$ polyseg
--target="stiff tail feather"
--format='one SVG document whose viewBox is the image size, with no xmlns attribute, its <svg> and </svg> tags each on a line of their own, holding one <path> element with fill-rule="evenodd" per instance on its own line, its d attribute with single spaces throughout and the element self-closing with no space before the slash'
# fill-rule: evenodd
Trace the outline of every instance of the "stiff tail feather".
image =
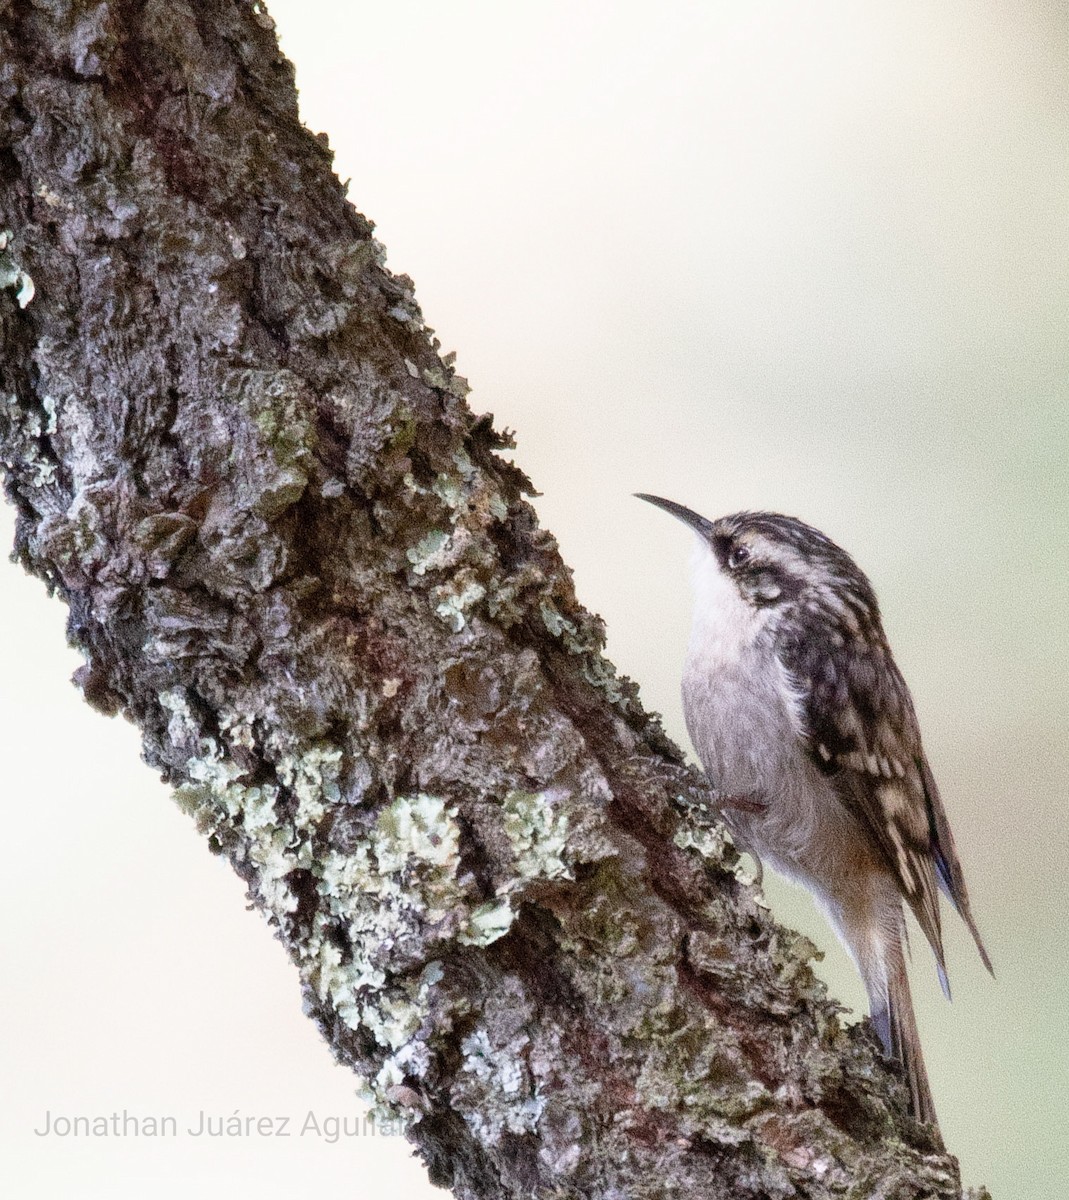
<svg viewBox="0 0 1069 1200">
<path fill-rule="evenodd" d="M 889 948 L 884 964 L 886 975 L 886 991 L 884 996 L 871 995 L 872 1019 L 887 1055 L 902 1065 L 909 1089 L 911 1114 L 918 1120 L 938 1128 L 938 1122 L 925 1066 L 915 1019 L 902 944 L 897 942 Z"/>
</svg>

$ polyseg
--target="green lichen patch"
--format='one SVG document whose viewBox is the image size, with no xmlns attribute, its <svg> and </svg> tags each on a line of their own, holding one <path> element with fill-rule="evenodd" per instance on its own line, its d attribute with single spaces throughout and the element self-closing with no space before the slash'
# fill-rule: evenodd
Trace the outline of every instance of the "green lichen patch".
<svg viewBox="0 0 1069 1200">
<path fill-rule="evenodd" d="M 504 828 L 513 852 L 515 872 L 521 880 L 562 878 L 570 873 L 563 855 L 568 843 L 568 814 L 562 797 L 558 796 L 556 806 L 548 792 L 537 793 L 515 790 L 506 794 L 503 802 Z"/>
<path fill-rule="evenodd" d="M 194 540 L 197 530 L 196 522 L 186 515 L 178 512 L 161 512 L 142 519 L 133 530 L 131 542 L 142 551 L 149 573 L 153 578 L 162 579 L 169 574 L 175 562 Z"/>
<path fill-rule="evenodd" d="M 314 832 L 329 807 L 342 801 L 339 784 L 342 756 L 341 749 L 327 745 L 317 745 L 299 754 L 284 754 L 276 766 L 277 778 L 296 796 L 298 803 L 294 823 L 298 829 L 306 832 Z"/>
<path fill-rule="evenodd" d="M 507 933 L 516 917 L 509 897 L 502 897 L 478 906 L 471 912 L 465 927 L 458 935 L 458 940 L 463 944 L 478 946 L 485 946 L 491 944 Z"/>
<path fill-rule="evenodd" d="M 388 979 L 384 965 L 406 945 L 413 945 L 429 926 L 462 921 L 466 901 L 457 878 L 459 866 L 459 829 L 456 811 L 438 797 L 421 794 L 398 797 L 381 813 L 367 840 L 347 854 L 327 850 L 312 867 L 323 903 L 306 950 L 302 973 L 321 999 L 328 1000 L 347 1024 L 368 1029 L 379 1043 L 395 1051 L 411 1037 L 425 1016 L 427 990 L 435 981 L 426 975 L 419 981 Z M 347 957 L 339 950 L 331 930 L 340 924 L 352 951 Z"/>
<path fill-rule="evenodd" d="M 645 1108 L 681 1113 L 694 1129 L 704 1129 L 711 1123 L 722 1124 L 737 1130 L 744 1128 L 748 1120 L 771 1105 L 772 1097 L 763 1084 L 753 1079 L 750 1064 L 734 1044 L 731 1036 L 718 1030 L 709 1020 L 696 1021 L 677 1010 L 668 1015 L 659 1036 L 651 1037 L 644 1043 L 637 1087 Z"/>
<path fill-rule="evenodd" d="M 269 914 L 280 922 L 297 909 L 297 899 L 288 882 L 293 872 L 311 865 L 311 844 L 299 841 L 292 824 L 279 814 L 279 789 L 270 785 L 245 786 L 241 781 L 245 769 L 224 754 L 213 737 L 200 740 L 200 753 L 189 759 L 187 766 L 188 781 L 176 788 L 175 797 L 180 807 L 195 819 L 199 829 L 212 838 L 239 864 L 247 863 L 255 868 L 255 892 Z M 172 719 L 181 730 L 186 718 L 172 695 L 166 706 L 171 707 Z"/>
<path fill-rule="evenodd" d="M 299 376 L 283 368 L 270 371 L 246 370 L 233 372 L 229 377 L 238 407 L 246 414 L 258 448 L 251 455 L 242 437 L 238 437 L 232 449 L 232 468 L 239 487 L 235 502 L 238 508 L 253 513 L 267 521 L 273 521 L 299 501 L 306 490 L 318 441 L 318 433 L 311 417 L 307 385 Z"/>
<path fill-rule="evenodd" d="M 297 467 L 290 466 L 282 469 L 266 482 L 253 507 L 253 511 L 268 521 L 275 519 L 300 499 L 308 485 L 308 478 L 305 472 Z"/>
<path fill-rule="evenodd" d="M 448 508 L 459 511 L 466 501 L 466 491 L 463 481 L 448 473 L 440 473 L 433 484 L 432 491 Z"/>
<path fill-rule="evenodd" d="M 237 399 L 252 420 L 264 444 L 269 447 L 277 466 L 305 465 L 316 446 L 317 436 L 314 424 L 310 417 L 306 384 L 299 376 L 283 368 L 268 371 L 248 370 L 237 373 L 235 377 Z"/>
<path fill-rule="evenodd" d="M 160 692 L 159 703 L 170 715 L 168 719 L 168 735 L 172 744 L 177 748 L 189 745 L 197 745 L 200 740 L 200 725 L 196 720 L 189 705 L 185 689 L 177 688 Z M 207 749 L 211 743 L 205 743 L 203 748 Z"/>
<path fill-rule="evenodd" d="M 574 635 L 578 627 L 572 622 L 563 617 L 552 600 L 547 598 L 540 601 L 539 608 L 543 623 L 552 636 L 560 637 L 564 634 Z"/>
<path fill-rule="evenodd" d="M 630 701 L 628 689 L 617 674 L 615 666 L 603 655 L 604 633 L 601 620 L 582 613 L 579 620 L 569 619 L 562 614 L 554 598 L 546 595 L 539 603 L 539 612 L 545 627 L 552 636 L 559 639 L 569 653 L 581 658 L 579 670 L 582 677 L 605 696 L 610 703 L 626 710 Z"/>
<path fill-rule="evenodd" d="M 420 374 L 424 383 L 439 390 L 444 391 L 457 398 L 462 400 L 470 393 L 471 389 L 466 379 L 456 374 L 451 367 L 443 365 L 424 369 Z"/>
</svg>

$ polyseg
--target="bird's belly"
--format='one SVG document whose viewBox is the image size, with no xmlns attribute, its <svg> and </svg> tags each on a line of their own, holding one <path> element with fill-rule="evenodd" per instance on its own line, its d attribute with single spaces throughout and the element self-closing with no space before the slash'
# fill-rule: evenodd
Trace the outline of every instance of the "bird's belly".
<svg viewBox="0 0 1069 1200">
<path fill-rule="evenodd" d="M 713 787 L 726 794 L 753 795 L 775 792 L 801 755 L 802 749 L 793 718 L 777 688 L 761 678 L 762 673 L 745 669 L 745 664 L 739 667 L 725 665 L 713 670 L 688 671 L 683 687 L 684 715 L 691 740 Z"/>
<path fill-rule="evenodd" d="M 699 674 L 700 684 L 684 684 L 683 699 L 688 732 L 710 782 L 723 799 L 725 820 L 740 845 L 786 876 L 824 896 L 827 879 L 852 873 L 858 856 L 868 860 L 867 843 L 855 817 L 843 806 L 831 780 L 820 772 L 809 755 L 790 702 L 769 671 L 746 671 L 744 663 L 742 671 L 726 666 Z"/>
</svg>

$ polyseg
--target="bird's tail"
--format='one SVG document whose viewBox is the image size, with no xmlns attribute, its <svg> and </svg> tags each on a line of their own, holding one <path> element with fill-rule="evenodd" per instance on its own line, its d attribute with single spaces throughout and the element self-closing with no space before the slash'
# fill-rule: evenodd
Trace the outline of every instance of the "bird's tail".
<svg viewBox="0 0 1069 1200">
<path fill-rule="evenodd" d="M 885 988 L 882 995 L 874 988 L 870 994 L 873 1022 L 887 1054 L 902 1066 L 909 1089 L 912 1115 L 918 1120 L 939 1128 L 922 1052 L 911 997 L 902 942 L 897 938 L 887 949 L 883 960 Z"/>
</svg>

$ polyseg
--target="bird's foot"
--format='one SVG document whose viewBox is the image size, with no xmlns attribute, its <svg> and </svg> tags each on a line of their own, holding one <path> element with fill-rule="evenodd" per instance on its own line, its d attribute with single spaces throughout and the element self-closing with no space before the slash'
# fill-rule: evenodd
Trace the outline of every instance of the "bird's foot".
<svg viewBox="0 0 1069 1200">
<path fill-rule="evenodd" d="M 753 882 L 758 890 L 763 891 L 763 875 L 764 871 L 762 859 L 752 850 L 745 851 L 754 864 L 754 873 Z"/>
<path fill-rule="evenodd" d="M 762 815 L 766 813 L 769 807 L 769 802 L 760 798 L 755 794 L 735 794 L 721 797 L 720 802 L 721 807 L 730 809 L 752 815 Z"/>
<path fill-rule="evenodd" d="M 763 864 L 759 855 L 748 843 L 746 823 L 731 819 L 734 812 L 748 816 L 762 816 L 767 812 L 770 806 L 768 801 L 753 793 L 723 795 L 719 797 L 720 810 L 731 833 L 737 849 L 751 858 L 754 865 L 754 883 L 759 890 L 763 888 Z"/>
</svg>

